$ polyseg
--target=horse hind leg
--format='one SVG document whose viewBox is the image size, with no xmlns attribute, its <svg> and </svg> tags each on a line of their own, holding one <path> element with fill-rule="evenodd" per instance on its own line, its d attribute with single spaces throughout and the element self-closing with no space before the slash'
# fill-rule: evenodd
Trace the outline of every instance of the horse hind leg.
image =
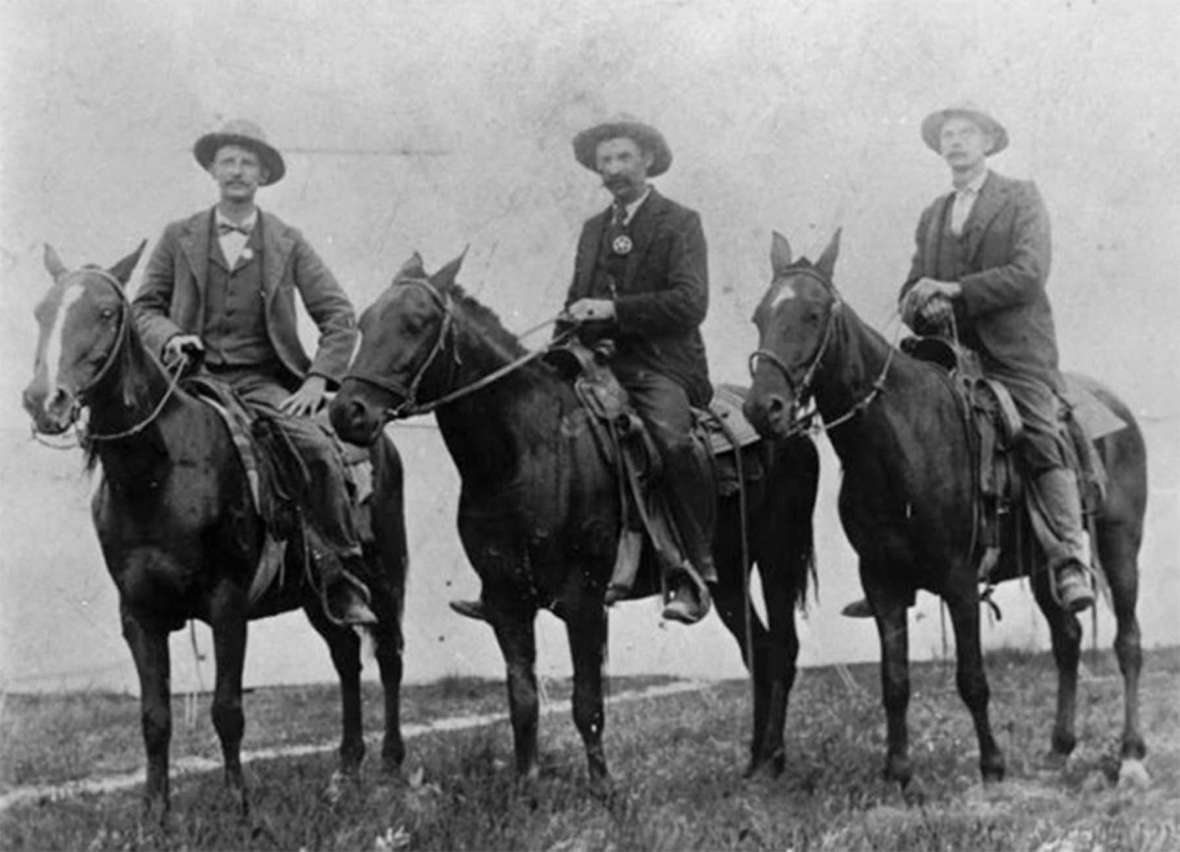
<svg viewBox="0 0 1180 852">
<path fill-rule="evenodd" d="M 139 679 L 141 698 L 141 723 L 147 763 L 144 801 L 145 821 L 163 820 L 169 809 L 169 751 L 172 728 L 170 694 L 170 661 L 167 630 L 157 626 L 146 624 L 133 613 L 126 604 L 121 604 L 122 633 L 131 651 Z"/>
<path fill-rule="evenodd" d="M 1111 524 L 1099 525 L 1098 532 L 1099 552 L 1110 589 L 1117 627 L 1114 648 L 1124 682 L 1124 720 L 1120 752 L 1120 784 L 1145 784 L 1148 779 L 1142 764 L 1146 749 L 1139 722 L 1139 683 L 1142 665 L 1140 631 L 1136 613 L 1138 586 L 1137 556 L 1140 536 L 1137 531 L 1125 524 Z"/>
</svg>

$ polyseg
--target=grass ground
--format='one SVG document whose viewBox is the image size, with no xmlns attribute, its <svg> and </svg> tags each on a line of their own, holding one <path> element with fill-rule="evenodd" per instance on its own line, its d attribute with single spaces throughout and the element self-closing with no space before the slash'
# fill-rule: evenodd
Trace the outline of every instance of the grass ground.
<svg viewBox="0 0 1180 852">
<path fill-rule="evenodd" d="M 368 765 L 362 783 L 338 799 L 324 795 L 335 762 L 331 753 L 256 763 L 246 768 L 252 787 L 252 813 L 244 820 L 235 813 L 216 772 L 179 778 L 173 785 L 173 810 L 167 830 L 141 823 L 138 790 L 18 805 L 0 814 L 0 843 L 10 849 L 771 849 L 996 850 L 1177 849 L 1180 841 L 1180 648 L 1149 652 L 1142 691 L 1142 718 L 1152 782 L 1146 789 L 1119 789 L 1113 784 L 1121 716 L 1121 682 L 1111 656 L 1088 657 L 1078 708 L 1079 749 L 1063 766 L 1045 758 L 1055 690 L 1051 659 L 1042 655 L 999 653 L 989 657 L 993 724 L 1008 761 L 1008 781 L 985 787 L 979 781 L 974 733 L 954 687 L 953 668 L 939 663 L 915 664 L 910 715 L 911 749 L 925 802 L 909 805 L 894 786 L 881 780 L 884 728 L 875 666 L 853 666 L 851 681 L 832 668 L 803 670 L 793 694 L 787 732 L 788 767 L 779 779 L 741 780 L 749 732 L 748 687 L 743 681 L 722 682 L 691 693 L 609 707 L 605 747 L 617 787 L 608 801 L 595 799 L 588 789 L 580 741 L 567 714 L 543 717 L 541 741 L 546 764 L 540 781 L 522 789 L 513 778 L 508 724 L 415 738 L 401 779 L 390 781 Z M 134 702 L 117 697 L 7 697 L 0 744 L 5 786 L 137 768 L 142 762 Z M 247 698 L 248 746 L 329 740 L 336 730 L 336 698 L 330 687 L 257 691 Z M 504 708 L 502 684 L 452 679 L 405 693 L 407 722 Z M 217 754 L 211 726 L 204 717 L 195 730 L 178 731 L 172 754 Z M 374 690 L 366 709 L 371 728 L 378 716 Z M 552 684 L 551 697 L 564 697 L 568 684 Z M 612 692 L 644 685 L 614 681 Z"/>
</svg>

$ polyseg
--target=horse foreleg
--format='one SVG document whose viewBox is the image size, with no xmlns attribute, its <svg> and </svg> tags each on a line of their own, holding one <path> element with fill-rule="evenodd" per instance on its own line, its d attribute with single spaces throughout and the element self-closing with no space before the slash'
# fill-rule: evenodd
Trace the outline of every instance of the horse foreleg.
<svg viewBox="0 0 1180 852">
<path fill-rule="evenodd" d="M 604 724 L 604 714 L 602 681 L 608 631 L 607 613 L 600 601 L 591 600 L 588 595 L 582 598 L 579 605 L 566 619 L 567 634 L 570 646 L 574 677 L 572 704 L 574 722 L 582 738 L 587 758 L 589 779 L 592 789 L 601 795 L 609 792 L 610 781 L 602 743 Z"/>
<path fill-rule="evenodd" d="M 342 738 L 338 752 L 340 773 L 346 777 L 357 777 L 365 751 L 363 728 L 360 676 L 362 666 L 360 658 L 360 638 L 353 629 L 332 623 L 325 615 L 317 598 L 305 606 L 305 613 L 315 628 L 326 641 L 340 685 L 342 717 Z"/>
<path fill-rule="evenodd" d="M 799 645 L 794 616 L 794 594 L 786 576 L 765 572 L 764 577 L 764 599 L 769 622 L 769 690 L 767 722 L 763 737 L 762 759 L 770 761 L 774 774 L 780 774 L 785 767 L 784 732 L 790 694 L 797 674 L 796 665 Z"/>
<path fill-rule="evenodd" d="M 1139 727 L 1139 682 L 1142 665 L 1140 631 L 1136 613 L 1138 584 L 1137 554 L 1140 536 L 1124 524 L 1099 525 L 1098 535 L 1100 554 L 1110 589 L 1117 627 L 1114 647 L 1124 682 L 1124 721 L 1120 752 L 1121 761 L 1120 780 L 1145 781 L 1145 773 L 1140 762 L 1146 755 L 1146 746 Z"/>
<path fill-rule="evenodd" d="M 746 778 L 753 776 L 771 756 L 774 746 L 766 743 L 767 721 L 771 677 L 768 665 L 767 630 L 750 601 L 748 593 L 748 579 L 742 574 L 740 545 L 728 531 L 736 527 L 737 520 L 729 521 L 727 515 L 722 515 L 715 538 L 714 557 L 720 580 L 714 591 L 714 603 L 720 618 L 737 643 L 742 659 L 753 681 L 753 716 L 749 762 L 743 774 Z"/>
<path fill-rule="evenodd" d="M 887 721 L 887 751 L 884 773 L 886 780 L 897 781 L 904 790 L 912 780 L 912 769 L 908 753 L 908 731 L 906 719 L 910 694 L 908 666 L 908 650 L 907 599 L 885 587 L 873 583 L 869 572 L 862 566 L 861 572 L 862 584 L 874 613 L 882 653 L 881 664 L 882 697 Z M 883 577 L 889 577 L 893 570 L 890 565 L 878 569 Z"/>
<path fill-rule="evenodd" d="M 247 635 L 247 607 L 244 593 L 227 585 L 215 593 L 211 611 L 210 624 L 212 629 L 216 672 L 211 716 L 222 748 L 226 784 L 231 793 L 237 796 L 243 816 L 248 812 L 247 792 L 242 771 L 240 752 L 244 729 L 244 716 L 242 708 L 242 676 Z"/>
<path fill-rule="evenodd" d="M 533 780 L 539 775 L 537 743 L 539 710 L 535 666 L 536 650 L 534 626 L 535 610 L 521 606 L 501 607 L 495 599 L 488 599 L 489 617 L 505 660 L 510 717 L 513 730 L 517 774 L 527 780 Z"/>
<path fill-rule="evenodd" d="M 169 809 L 169 750 L 172 727 L 170 697 L 170 662 L 167 630 L 153 625 L 145 625 L 125 604 L 121 604 L 122 632 L 134 658 L 141 691 L 141 723 L 147 763 L 144 802 L 145 816 L 149 821 L 157 816 L 162 820 Z"/>
<path fill-rule="evenodd" d="M 979 601 L 972 581 L 964 595 L 946 597 L 955 635 L 957 664 L 956 679 L 958 690 L 972 717 L 980 749 L 980 767 L 984 782 L 1002 780 L 1005 773 L 1004 757 L 993 736 L 989 716 L 990 693 L 983 662 L 980 636 L 979 613 Z"/>
<path fill-rule="evenodd" d="M 399 772 L 405 757 L 406 750 L 400 727 L 400 687 L 403 675 L 403 640 L 400 621 L 401 617 L 400 604 L 392 598 L 388 599 L 375 591 L 372 604 L 379 623 L 372 628 L 375 644 L 375 653 L 383 689 L 384 731 L 381 755 L 383 772 L 393 775 Z"/>
<path fill-rule="evenodd" d="M 1082 633 L 1081 625 L 1075 615 L 1063 609 L 1053 598 L 1048 570 L 1040 570 L 1033 573 L 1032 584 L 1034 596 L 1049 625 L 1052 649 L 1058 674 L 1058 681 L 1055 720 L 1051 740 L 1052 753 L 1063 758 L 1071 754 L 1076 745 L 1075 722 L 1078 673 Z"/>
</svg>

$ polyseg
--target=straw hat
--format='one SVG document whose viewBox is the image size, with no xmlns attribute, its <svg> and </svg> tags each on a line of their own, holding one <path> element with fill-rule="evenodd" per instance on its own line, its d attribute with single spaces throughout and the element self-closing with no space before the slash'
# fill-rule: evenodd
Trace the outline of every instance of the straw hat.
<svg viewBox="0 0 1180 852">
<path fill-rule="evenodd" d="M 952 118 L 959 117 L 966 118 L 977 124 L 984 132 L 989 134 L 993 140 L 992 146 L 986 153 L 990 155 L 1000 152 L 1008 145 L 1008 135 L 1006 129 L 990 115 L 969 103 L 963 103 L 933 112 L 924 119 L 921 126 L 921 135 L 926 145 L 937 153 L 941 154 L 940 133 L 945 122 Z"/>
<path fill-rule="evenodd" d="M 218 131 L 204 135 L 194 144 L 193 152 L 198 163 L 207 170 L 210 166 L 218 150 L 225 145 L 238 145 L 254 151 L 259 157 L 267 172 L 267 178 L 261 185 L 269 185 L 278 182 L 285 174 L 285 166 L 281 154 L 267 142 L 261 128 L 253 122 L 243 119 L 234 119 L 226 122 Z"/>
</svg>

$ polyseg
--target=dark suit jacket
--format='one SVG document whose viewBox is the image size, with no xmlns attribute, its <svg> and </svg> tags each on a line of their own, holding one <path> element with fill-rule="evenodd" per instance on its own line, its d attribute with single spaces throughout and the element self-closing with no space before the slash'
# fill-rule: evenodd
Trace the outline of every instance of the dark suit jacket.
<svg viewBox="0 0 1180 852">
<path fill-rule="evenodd" d="M 586 221 L 578 243 L 573 280 L 567 295 L 566 306 L 583 297 L 614 298 L 617 319 L 604 333 L 615 340 L 619 348 L 613 363 L 621 369 L 646 369 L 669 376 L 684 386 L 693 405 L 705 405 L 712 396 L 704 347 L 699 328 L 708 308 L 707 251 L 699 214 L 660 195 L 653 189 L 636 213 L 628 229 L 634 244 L 615 294 L 595 292 L 595 269 L 604 233 L 611 216 L 610 208 Z"/>
<path fill-rule="evenodd" d="M 323 375 L 331 387 L 337 384 L 348 366 L 357 336 L 353 307 L 341 287 L 298 230 L 290 227 L 272 214 L 259 211 L 263 242 L 262 263 L 265 319 L 268 335 L 281 364 L 299 381 L 311 374 Z M 202 335 L 205 316 L 204 293 L 206 287 L 212 212 L 207 210 L 168 225 L 153 252 L 142 283 L 133 302 L 138 328 L 150 350 L 159 355 L 168 339 L 179 333 Z M 314 358 L 309 358 L 297 335 L 296 290 L 321 333 Z"/>
<path fill-rule="evenodd" d="M 1047 211 L 1034 182 L 1011 179 L 991 172 L 982 186 L 971 213 L 964 224 L 966 272 L 957 277 L 963 294 L 955 303 L 955 314 L 960 330 L 974 335 L 985 356 L 1008 368 L 1036 374 L 1054 386 L 1057 382 L 1058 356 L 1053 318 L 1046 291 L 1051 252 L 1050 228 Z M 922 213 L 916 235 L 916 250 L 909 275 L 901 290 L 902 298 L 920 277 L 938 278 L 939 248 L 953 193 L 940 196 Z"/>
</svg>

